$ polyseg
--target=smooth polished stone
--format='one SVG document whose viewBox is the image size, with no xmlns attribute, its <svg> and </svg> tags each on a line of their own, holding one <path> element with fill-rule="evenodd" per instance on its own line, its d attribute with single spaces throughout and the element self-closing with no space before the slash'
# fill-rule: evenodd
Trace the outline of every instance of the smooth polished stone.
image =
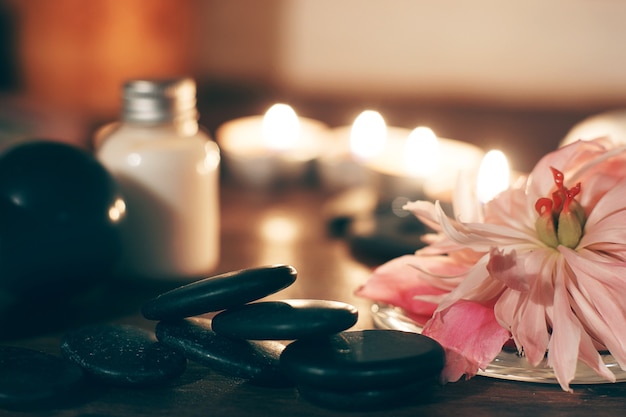
<svg viewBox="0 0 626 417">
<path fill-rule="evenodd" d="M 210 320 L 202 318 L 191 318 L 179 320 L 159 322 L 156 327 L 157 338 L 164 344 L 183 352 L 187 358 L 227 375 L 248 380 L 258 385 L 281 386 L 290 385 L 289 379 L 285 377 L 280 366 L 280 355 L 284 348 L 284 344 L 274 341 L 251 342 L 237 339 L 227 338 L 216 334 L 210 328 Z"/>
<path fill-rule="evenodd" d="M 403 406 L 416 401 L 425 397 L 424 393 L 428 391 L 423 380 L 421 382 L 383 389 L 356 391 L 334 391 L 305 386 L 297 386 L 298 391 L 302 397 L 311 402 L 322 407 L 344 411 L 368 411 L 390 409 Z"/>
<path fill-rule="evenodd" d="M 435 340 L 419 334 L 392 330 L 364 330 L 340 333 L 324 339 L 298 340 L 288 345 L 281 355 L 281 365 L 286 375 L 292 378 L 296 384 L 321 388 L 327 390 L 350 390 L 357 391 L 385 389 L 432 378 L 440 373 L 444 364 L 444 350 Z"/>
<path fill-rule="evenodd" d="M 9 407 L 31 406 L 41 403 L 49 403 L 66 398 L 79 387 L 83 377 L 81 368 L 72 363 L 61 358 L 45 353 L 25 348 L 10 346 L 0 346 L 0 406 Z"/>
<path fill-rule="evenodd" d="M 431 232 L 417 217 L 411 215 L 400 217 L 394 213 L 390 203 L 379 207 L 371 216 L 362 216 L 352 221 L 345 235 L 352 253 L 357 259 L 362 260 L 369 265 L 378 265 L 406 254 L 412 254 L 426 245 L 421 241 L 424 234 Z"/>
<path fill-rule="evenodd" d="M 270 266 L 246 269 L 235 271 L 214 276 L 191 283 L 160 295 L 144 304 L 141 311 L 144 317 L 151 320 L 170 320 L 196 316 L 242 305 L 257 300 L 287 287 L 295 281 L 297 273 L 294 267 L 287 265 Z"/>
<path fill-rule="evenodd" d="M 132 386 L 150 386 L 163 384 L 177 377 L 183 373 L 186 367 L 186 358 L 180 353 L 156 341 L 156 337 L 151 332 L 137 327 L 126 325 L 94 325 L 80 328 L 65 335 L 61 342 L 61 350 L 65 357 L 82 367 L 88 375 L 100 381 L 115 385 Z"/>
<path fill-rule="evenodd" d="M 110 277 L 114 266 L 121 253 L 120 226 L 124 219 L 123 200 L 116 182 L 107 170 L 87 151 L 68 144 L 46 140 L 33 140 L 14 145 L 4 150 L 0 156 L 0 289 L 19 295 L 24 301 L 37 300 L 31 307 L 36 308 L 46 303 L 59 302 L 81 290 Z"/>
<path fill-rule="evenodd" d="M 350 328 L 357 323 L 358 311 L 354 306 L 346 303 L 326 300 L 305 299 L 297 300 L 289 300 L 258 302 L 223 311 L 215 316 L 212 321 L 212 328 L 216 333 L 229 337 L 251 340 L 290 340 L 335 334 Z"/>
</svg>

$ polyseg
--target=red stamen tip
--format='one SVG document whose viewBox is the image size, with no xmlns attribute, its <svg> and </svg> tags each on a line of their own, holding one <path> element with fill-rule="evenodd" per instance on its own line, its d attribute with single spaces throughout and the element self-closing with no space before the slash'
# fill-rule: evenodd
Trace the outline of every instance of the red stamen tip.
<svg viewBox="0 0 626 417">
<path fill-rule="evenodd" d="M 551 170 L 553 175 L 554 181 L 558 188 L 562 188 L 564 183 L 564 174 L 560 171 L 553 167 L 550 167 L 550 171 Z"/>
<path fill-rule="evenodd" d="M 546 213 L 551 213 L 553 206 L 553 202 L 551 199 L 547 198 L 543 197 L 545 198 L 540 198 L 536 201 L 535 205 L 535 209 L 540 216 L 545 214 Z"/>
<path fill-rule="evenodd" d="M 569 212 L 569 207 L 570 203 L 574 200 L 575 196 L 579 194 L 581 190 L 581 183 L 579 182 L 573 187 L 569 189 L 565 189 L 565 194 L 566 198 L 564 203 L 563 206 L 563 211 L 568 212 Z"/>
</svg>

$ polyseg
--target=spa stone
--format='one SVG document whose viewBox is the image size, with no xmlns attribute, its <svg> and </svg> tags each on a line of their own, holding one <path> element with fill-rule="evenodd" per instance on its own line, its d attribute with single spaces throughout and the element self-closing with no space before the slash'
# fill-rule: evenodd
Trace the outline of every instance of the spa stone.
<svg viewBox="0 0 626 417">
<path fill-rule="evenodd" d="M 125 325 L 95 325 L 80 328 L 65 335 L 61 343 L 61 350 L 65 357 L 77 364 L 90 376 L 97 380 L 114 385 L 127 386 L 152 386 L 166 383 L 182 374 L 186 367 L 186 358 L 179 352 L 175 351 L 161 343 L 157 342 L 155 337 L 151 332 L 137 327 Z"/>
<path fill-rule="evenodd" d="M 403 406 L 411 402 L 424 398 L 424 392 L 428 392 L 425 386 L 424 380 L 419 382 L 398 387 L 372 390 L 352 391 L 339 391 L 327 390 L 305 386 L 298 386 L 297 388 L 300 395 L 305 399 L 315 404 L 326 408 L 344 411 L 368 411 L 388 409 Z"/>
<path fill-rule="evenodd" d="M 332 391 L 358 391 L 379 390 L 402 386 L 422 380 L 430 380 L 440 373 L 444 364 L 444 350 L 435 340 L 419 334 L 392 330 L 364 330 L 362 331 L 343 332 L 328 338 L 295 341 L 287 346 L 281 355 L 281 366 L 286 374 L 298 385 L 307 386 Z"/>
<path fill-rule="evenodd" d="M 223 311 L 215 316 L 212 321 L 212 328 L 216 333 L 229 337 L 251 340 L 290 340 L 331 335 L 345 330 L 356 324 L 358 316 L 358 310 L 352 305 L 336 301 L 307 299 L 300 300 L 290 300 L 259 302 L 246 305 Z"/>
<path fill-rule="evenodd" d="M 159 322 L 156 327 L 157 338 L 164 344 L 183 352 L 188 359 L 202 364 L 223 374 L 248 380 L 252 383 L 259 385 L 274 386 L 284 386 L 291 385 L 289 379 L 284 376 L 280 366 L 280 355 L 285 345 L 275 341 L 250 342 L 237 339 L 230 339 L 216 334 L 210 328 L 210 320 L 202 318 L 190 318 L 174 321 L 167 321 Z"/>
<path fill-rule="evenodd" d="M 27 407 L 51 403 L 68 398 L 79 386 L 83 377 L 82 369 L 74 364 L 61 358 L 45 353 L 25 348 L 9 346 L 0 346 L 0 407 Z"/>
<path fill-rule="evenodd" d="M 257 300 L 287 287 L 295 281 L 297 273 L 294 267 L 287 265 L 277 265 L 275 266 L 263 267 L 240 270 L 214 276 L 191 283 L 160 295 L 144 304 L 141 311 L 145 318 L 152 320 L 172 320 L 200 315 L 242 305 Z"/>
</svg>

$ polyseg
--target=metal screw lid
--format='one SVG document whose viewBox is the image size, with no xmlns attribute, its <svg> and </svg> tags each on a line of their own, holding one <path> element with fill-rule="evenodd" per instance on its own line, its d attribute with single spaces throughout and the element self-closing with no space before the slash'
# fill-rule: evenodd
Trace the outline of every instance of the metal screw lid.
<svg viewBox="0 0 626 417">
<path fill-rule="evenodd" d="M 123 105 L 122 120 L 129 122 L 157 123 L 174 121 L 178 119 L 185 120 L 197 120 L 196 101 L 196 85 L 194 80 L 190 78 L 181 78 L 177 79 L 157 80 L 130 80 L 123 85 Z"/>
</svg>

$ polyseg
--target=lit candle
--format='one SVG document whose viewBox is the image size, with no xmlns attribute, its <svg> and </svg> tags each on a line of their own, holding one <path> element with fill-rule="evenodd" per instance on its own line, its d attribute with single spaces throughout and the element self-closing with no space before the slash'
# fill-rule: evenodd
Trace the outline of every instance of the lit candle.
<svg viewBox="0 0 626 417">
<path fill-rule="evenodd" d="M 460 172 L 477 172 L 485 152 L 477 146 L 457 140 L 442 138 L 438 138 L 438 146 L 439 158 L 437 166 L 433 173 L 429 177 L 424 180 L 424 192 L 429 199 L 450 202 L 452 201 L 452 195 Z"/>
<path fill-rule="evenodd" d="M 356 157 L 363 160 L 367 160 L 375 157 L 383 151 L 387 138 L 387 127 L 385 121 L 378 111 L 366 110 L 361 113 L 355 120 L 351 129 L 350 136 L 350 149 L 352 154 Z"/>
<path fill-rule="evenodd" d="M 482 160 L 478 171 L 476 183 L 476 192 L 477 198 L 480 203 L 484 204 L 491 200 L 497 195 L 508 188 L 510 184 L 510 171 L 507 159 L 503 152 L 496 150 L 490 150 Z"/>
<path fill-rule="evenodd" d="M 464 222 L 483 222 L 483 205 L 491 200 L 501 192 L 507 189 L 511 183 L 511 173 L 507 159 L 503 152 L 496 150 L 490 150 L 482 159 L 478 171 L 463 171 L 459 173 L 457 183 L 454 192 L 454 213 L 455 217 Z"/>
<path fill-rule="evenodd" d="M 446 202 L 450 202 L 459 171 L 464 170 L 476 171 L 484 152 L 479 148 L 470 144 L 450 139 L 438 138 L 429 128 L 419 127 L 412 131 L 399 128 L 390 128 L 385 148 L 378 156 L 365 162 L 368 167 L 381 174 L 382 191 L 383 197 L 392 199 L 399 196 L 408 197 L 412 199 L 419 198 L 437 199 Z"/>
<path fill-rule="evenodd" d="M 423 179 L 433 175 L 437 168 L 439 163 L 439 142 L 435 134 L 430 128 L 424 127 L 418 127 L 411 132 L 406 142 L 405 149 L 405 168 L 410 175 Z"/>
<path fill-rule="evenodd" d="M 270 149 L 278 151 L 285 151 L 297 147 L 300 133 L 300 123 L 297 115 L 291 106 L 279 102 L 268 109 L 262 121 L 262 131 L 263 143 Z"/>
<path fill-rule="evenodd" d="M 623 109 L 618 109 L 596 114 L 584 119 L 573 126 L 559 144 L 559 146 L 564 146 L 572 143 L 578 140 L 590 140 L 602 137 L 606 137 L 618 146 L 626 144 L 626 111 Z"/>
<path fill-rule="evenodd" d="M 319 121 L 298 116 L 294 110 L 286 104 L 278 103 L 269 108 L 265 115 L 243 117 L 226 122 L 217 129 L 216 138 L 222 152 L 224 163 L 235 179 L 245 184 L 256 186 L 264 186 L 300 180 L 306 172 L 310 162 L 319 155 L 322 137 L 327 129 L 326 125 Z"/>
<path fill-rule="evenodd" d="M 376 181 L 375 175 L 368 168 L 364 167 L 362 162 L 375 157 L 384 149 L 388 134 L 388 129 L 382 116 L 378 112 L 371 110 L 365 110 L 358 115 L 351 126 L 344 126 L 330 129 L 327 136 L 327 143 L 323 152 L 318 160 L 318 170 L 323 186 L 330 191 L 338 191 L 356 187 L 375 187 Z"/>
</svg>

